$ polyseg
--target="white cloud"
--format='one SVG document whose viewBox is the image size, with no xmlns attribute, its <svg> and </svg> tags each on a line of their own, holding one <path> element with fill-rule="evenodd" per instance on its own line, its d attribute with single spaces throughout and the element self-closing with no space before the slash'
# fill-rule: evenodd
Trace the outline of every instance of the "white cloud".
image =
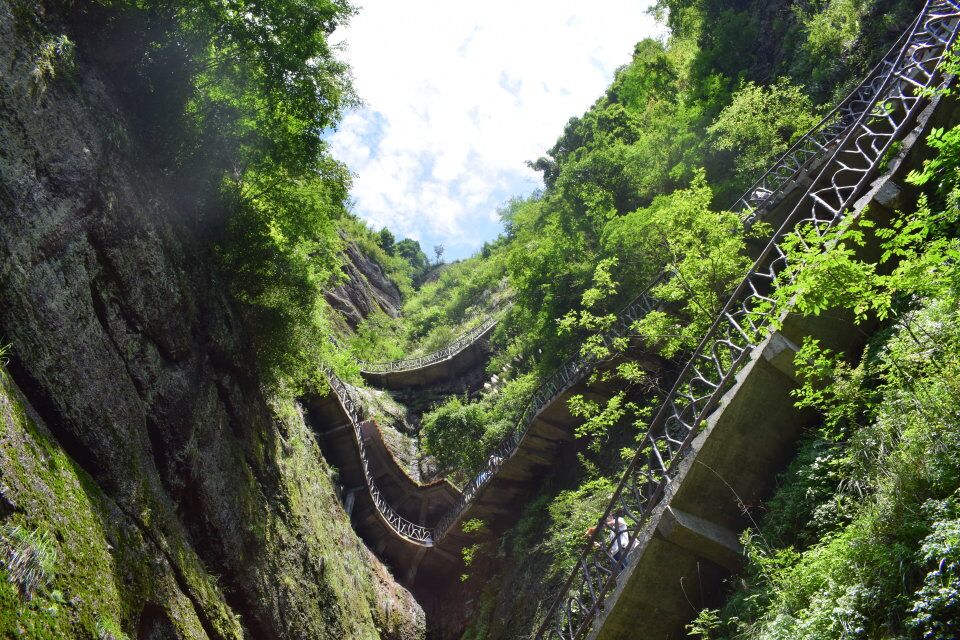
<svg viewBox="0 0 960 640">
<path fill-rule="evenodd" d="M 663 32 L 645 12 L 651 1 L 595 0 L 588 5 L 570 0 L 489 0 L 480 4 L 429 0 L 365 0 L 350 25 L 334 34 L 344 45 L 364 107 L 347 115 L 330 140 L 335 156 L 346 162 L 356 175 L 353 192 L 356 213 L 376 226 L 388 226 L 398 235 L 419 238 L 427 250 L 442 241 L 449 257 L 462 257 L 497 234 L 494 210 L 510 196 L 529 192 L 540 185 L 539 175 L 524 166 L 554 144 L 568 118 L 583 113 L 611 81 L 615 68 L 628 62 L 636 41 Z"/>
</svg>

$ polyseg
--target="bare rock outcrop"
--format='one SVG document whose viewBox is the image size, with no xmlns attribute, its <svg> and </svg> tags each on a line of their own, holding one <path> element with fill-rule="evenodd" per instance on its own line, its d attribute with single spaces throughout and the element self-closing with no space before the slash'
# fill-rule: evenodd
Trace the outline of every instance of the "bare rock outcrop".
<svg viewBox="0 0 960 640">
<path fill-rule="evenodd" d="M 343 269 L 346 279 L 343 283 L 327 292 L 326 297 L 329 304 L 344 317 L 351 328 L 356 328 L 362 320 L 379 309 L 391 317 L 397 317 L 402 304 L 401 293 L 377 262 L 360 251 L 358 247 L 347 239 Z"/>
</svg>

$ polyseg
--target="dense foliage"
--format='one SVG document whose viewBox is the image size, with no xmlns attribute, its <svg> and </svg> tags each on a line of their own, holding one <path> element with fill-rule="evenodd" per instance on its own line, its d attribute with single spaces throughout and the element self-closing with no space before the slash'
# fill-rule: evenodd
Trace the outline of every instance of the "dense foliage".
<svg viewBox="0 0 960 640">
<path fill-rule="evenodd" d="M 745 253 L 752 239 L 743 233 L 735 216 L 722 211 L 768 164 L 860 79 L 906 26 L 920 5 L 908 2 L 829 0 L 821 2 L 715 2 L 708 0 L 666 0 L 657 4 L 673 30 L 667 42 L 639 42 L 632 62 L 619 71 L 611 87 L 584 116 L 572 119 L 555 146 L 533 165 L 544 173 L 546 190 L 505 210 L 507 271 L 516 302 L 498 332 L 503 357 L 518 357 L 540 376 L 577 349 L 606 356 L 611 349 L 592 336 L 612 323 L 613 314 L 666 266 L 671 276 L 655 285 L 656 297 L 670 302 L 664 313 L 651 314 L 633 329 L 642 340 L 623 341 L 611 347 L 632 355 L 639 347 L 676 363 L 696 343 L 750 263 Z M 596 518 L 607 495 L 592 490 L 617 477 L 624 461 L 612 451 L 623 444 L 632 455 L 634 434 L 644 429 L 660 382 L 630 359 L 604 374 L 624 390 L 603 406 L 577 397 L 570 408 L 586 419 L 578 431 L 586 445 L 577 468 L 559 470 L 530 505 L 517 528 L 485 552 L 496 578 L 476 569 L 477 585 L 489 584 L 468 637 L 498 636 L 516 628 L 529 629 L 541 614 L 500 597 L 505 592 L 549 594 L 572 561 L 589 517 L 564 508 L 574 495 Z M 838 441 L 816 437 L 794 465 L 810 484 L 794 488 L 800 502 L 776 505 L 784 520 L 769 525 L 817 545 L 826 530 L 804 530 L 818 522 L 842 527 L 856 519 L 852 509 L 836 519 L 828 513 L 831 499 L 856 504 L 857 499 L 836 494 Z M 855 293 L 808 282 L 810 291 L 851 304 L 854 297 L 869 311 L 907 291 L 926 298 L 931 283 L 920 274 L 946 257 L 932 250 L 926 258 L 917 258 L 912 275 L 897 271 L 898 281 L 860 283 Z M 891 250 L 909 264 L 911 251 L 930 239 L 931 229 L 949 227 L 923 208 L 915 218 L 904 218 L 890 240 Z M 926 516 L 926 524 L 901 542 L 914 553 L 917 576 L 924 558 L 949 546 L 951 523 Z M 737 627 L 738 610 L 725 612 L 728 637 L 738 637 L 781 612 L 780 604 L 750 608 L 751 620 Z M 758 589 L 771 598 L 788 587 L 801 590 L 801 574 L 786 574 Z M 941 571 L 925 588 L 940 599 L 919 609 L 952 606 L 951 595 L 937 589 L 951 579 Z M 906 500 L 947 499 L 948 495 L 919 480 Z M 797 626 L 781 635 L 754 634 L 750 637 L 847 637 L 831 631 L 801 636 Z M 864 527 L 897 520 L 900 511 L 878 512 Z M 931 185 L 951 170 L 932 163 Z M 802 506 L 814 496 L 823 498 L 815 515 Z M 931 313 L 945 313 L 951 303 L 930 301 Z M 706 612 L 696 630 L 709 632 L 712 612 Z M 839 594 L 822 592 L 816 601 L 826 607 Z M 949 313 L 931 321 L 937 326 L 956 323 Z M 831 557 L 816 568 L 827 583 Z M 849 556 L 849 576 L 856 575 L 860 557 Z M 874 548 L 890 532 L 871 531 Z M 941 514 L 955 508 L 941 502 L 929 508 Z M 771 231 L 758 225 L 749 231 L 762 239 Z M 879 590 L 869 595 L 881 604 L 890 592 Z M 890 431 L 879 440 L 864 445 L 887 447 Z M 933 451 L 914 448 L 914 463 Z M 934 144 L 949 145 L 950 134 L 940 134 Z M 811 310 L 835 302 L 831 299 L 811 303 Z M 758 590 L 749 590 L 744 601 L 755 602 Z M 833 543 L 836 550 L 847 550 L 847 539 Z M 889 390 L 905 379 L 890 378 Z M 916 314 L 925 305 L 914 298 Z"/>
<path fill-rule="evenodd" d="M 914 8 L 907 2 L 839 1 L 810 3 L 691 0 L 664 2 L 658 4 L 673 32 L 666 43 L 646 39 L 637 45 L 632 62 L 621 69 L 605 95 L 582 117 L 571 119 L 556 145 L 532 165 L 544 172 L 546 192 L 513 206 L 504 217 L 510 243 L 509 270 L 517 301 L 505 330 L 517 350 L 543 349 L 553 364 L 569 349 L 569 335 L 561 335 L 556 321 L 577 304 L 593 279 L 594 268 L 605 259 L 619 258 L 610 276 L 621 285 L 618 295 L 607 300 L 607 310 L 615 310 L 638 292 L 672 255 L 653 246 L 639 256 L 630 252 L 643 230 L 642 220 L 656 198 L 680 189 L 709 184 L 709 206 L 718 210 L 729 204 L 791 142 L 815 122 L 822 105 L 836 100 L 860 77 L 912 16 Z"/>
<path fill-rule="evenodd" d="M 515 424 L 516 418 L 533 392 L 537 381 L 535 375 L 527 374 L 514 379 L 514 383 L 505 388 L 502 392 L 488 394 L 478 401 L 473 402 L 457 397 L 452 398 L 424 416 L 421 434 L 424 453 L 434 457 L 440 470 L 448 473 L 455 482 L 463 484 L 470 480 L 488 461 L 488 452 L 495 447 Z"/>
<path fill-rule="evenodd" d="M 928 141 L 938 155 L 909 181 L 924 188 L 916 210 L 900 213 L 889 227 L 875 229 L 869 223 L 838 230 L 822 242 L 794 248 L 793 264 L 805 264 L 777 294 L 783 299 L 793 298 L 805 314 L 846 308 L 860 322 L 879 317 L 886 325 L 862 354 L 837 354 L 809 340 L 797 357 L 805 384 L 796 391 L 799 406 L 815 408 L 824 418 L 819 430 L 811 434 L 783 479 L 760 527 L 744 535 L 749 562 L 746 577 L 722 611 L 703 611 L 692 629 L 703 638 L 956 637 L 960 630 L 960 434 L 960 247 L 957 204 L 960 199 L 960 128 L 933 131 Z M 863 260 L 858 250 L 870 238 L 884 249 L 878 261 Z"/>
<path fill-rule="evenodd" d="M 339 230 L 346 215 L 345 203 L 351 179 L 345 167 L 330 156 L 321 133 L 335 125 L 344 107 L 354 103 L 347 66 L 337 59 L 328 42 L 329 35 L 354 12 L 344 0 L 273 1 L 243 4 L 219 1 L 183 2 L 172 0 L 89 0 L 73 3 L 69 17 L 78 36 L 77 56 L 105 68 L 117 94 L 131 106 L 133 131 L 186 211 L 194 212 L 191 222 L 216 245 L 234 297 L 241 304 L 264 381 L 274 388 L 295 388 L 316 372 L 316 362 L 333 359 L 328 344 L 330 317 L 321 294 L 340 277 L 342 240 Z"/>
<path fill-rule="evenodd" d="M 647 348 L 674 359 L 696 343 L 750 262 L 745 253 L 748 241 L 735 215 L 722 211 L 763 169 L 819 118 L 818 114 L 856 82 L 913 16 L 914 6 L 904 2 L 833 1 L 816 3 L 686 0 L 656 5 L 672 30 L 667 41 L 644 40 L 637 44 L 632 61 L 618 71 L 608 91 L 582 116 L 571 119 L 556 144 L 532 165 L 543 172 L 546 189 L 526 199 L 512 201 L 500 212 L 506 229 L 491 263 L 504 265 L 514 302 L 494 336 L 499 349 L 490 370 L 516 360 L 541 377 L 576 352 L 582 340 L 591 351 L 590 336 L 611 325 L 615 314 L 666 268 L 674 275 L 654 285 L 653 294 L 673 304 L 664 312 L 650 314 L 637 329 Z M 631 418 L 642 421 L 645 403 L 633 404 L 623 395 L 609 413 L 585 403 L 576 408 L 592 421 L 584 430 L 602 439 L 608 427 Z M 472 273 L 462 273 L 454 291 L 470 291 Z M 643 377 L 637 370 L 622 369 L 619 373 L 640 384 Z M 759 224 L 750 233 L 762 238 L 771 230 Z M 430 319 L 425 317 L 413 321 L 414 328 Z"/>
<path fill-rule="evenodd" d="M 487 245 L 477 256 L 449 264 L 429 264 L 417 241 L 406 239 L 392 245 L 395 258 L 410 266 L 410 281 L 416 288 L 407 288 L 401 317 L 393 319 L 374 313 L 361 324 L 351 345 L 353 352 L 360 358 L 376 362 L 429 353 L 448 345 L 461 335 L 499 313 L 507 305 L 509 296 L 502 258 L 504 250 L 503 238 Z M 378 236 L 382 239 L 386 234 L 383 229 Z"/>
<path fill-rule="evenodd" d="M 505 234 L 473 258 L 448 265 L 432 264 L 417 242 L 366 228 L 346 213 L 349 174 L 327 151 L 322 135 L 353 100 L 347 71 L 329 48 L 327 37 L 353 10 L 344 0 L 272 1 L 243 5 L 213 1 L 87 0 L 71 19 L 88 27 L 75 55 L 94 56 L 115 69 L 118 89 L 136 108 L 143 137 L 185 199 L 203 202 L 205 217 L 196 221 L 216 243 L 235 298 L 242 303 L 265 378 L 279 388 L 295 388 L 318 373 L 317 363 L 391 359 L 440 348 L 503 307 L 491 372 L 513 364 L 511 378 L 494 393 L 447 399 L 422 416 L 422 449 L 457 483 L 475 475 L 545 375 L 569 356 L 628 354 L 619 366 L 601 373 L 622 389 L 605 405 L 574 397 L 569 408 L 585 419 L 577 434 L 585 444 L 578 460 L 548 480 L 515 529 L 496 543 L 470 549 L 471 571 L 498 570 L 468 637 L 532 626 L 538 612 L 496 599 L 499 584 L 539 594 L 562 578 L 583 541 L 583 532 L 603 508 L 623 462 L 618 447 L 632 449 L 662 381 L 631 358 L 640 348 L 670 370 L 699 339 L 749 264 L 748 244 L 771 231 L 759 224 L 746 233 L 728 204 L 860 77 L 908 23 L 918 5 L 904 0 L 659 0 L 655 9 L 672 29 L 667 40 L 642 40 L 603 96 L 582 116 L 571 118 L 554 147 L 530 164 L 543 174 L 545 190 L 507 204 L 501 212 Z M 802 353 L 808 381 L 797 401 L 824 414 L 823 426 L 806 440 L 760 528 L 745 537 L 750 563 L 745 579 L 723 611 L 703 611 L 691 631 L 707 638 L 944 637 L 955 635 L 960 599 L 960 440 L 956 439 L 960 372 L 960 275 L 955 237 L 960 130 L 936 132 L 931 143 L 941 153 L 914 181 L 931 195 L 916 210 L 896 218 L 892 233 L 863 226 L 830 238 L 839 248 L 804 256 L 809 268 L 781 291 L 810 313 L 845 305 L 858 317 L 878 317 L 889 325 L 864 354 L 833 354 L 808 343 Z M 340 279 L 341 252 L 349 241 L 381 265 L 405 296 L 401 319 L 372 312 L 349 338 L 349 355 L 332 346 L 333 323 L 322 294 Z M 608 346 L 597 339 L 620 308 L 647 287 L 667 305 L 635 326 L 635 339 Z M 881 265 L 859 262 L 855 248 L 867 233 L 878 233 L 887 250 Z M 74 56 L 71 48 L 52 42 L 51 58 Z"/>
</svg>

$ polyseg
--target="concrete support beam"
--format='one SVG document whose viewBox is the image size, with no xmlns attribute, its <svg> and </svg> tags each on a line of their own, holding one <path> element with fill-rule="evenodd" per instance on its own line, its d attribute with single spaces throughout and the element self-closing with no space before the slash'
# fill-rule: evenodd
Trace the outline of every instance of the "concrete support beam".
<svg viewBox="0 0 960 640">
<path fill-rule="evenodd" d="M 873 196 L 873 204 L 878 205 L 891 213 L 903 205 L 903 191 L 901 187 L 892 180 L 884 180 Z"/>
<path fill-rule="evenodd" d="M 539 414 L 534 420 L 531 430 L 534 429 L 545 438 L 552 438 L 559 441 L 569 441 L 573 439 L 571 429 L 567 428 L 563 425 L 547 419 Z"/>
<path fill-rule="evenodd" d="M 346 492 L 344 499 L 344 508 L 348 517 L 352 514 L 352 512 L 356 499 L 356 495 L 360 488 L 352 488 Z"/>
<path fill-rule="evenodd" d="M 495 516 L 504 516 L 514 514 L 517 508 L 489 502 L 475 503 L 472 510 L 471 517 L 483 516 L 488 514 Z M 489 522 L 488 518 L 481 517 L 484 521 Z"/>
<path fill-rule="evenodd" d="M 785 375 L 795 383 L 799 384 L 800 382 L 797 376 L 794 360 L 794 356 L 799 350 L 798 346 L 783 335 L 779 333 L 773 333 L 763 348 L 763 357 L 779 371 Z"/>
<path fill-rule="evenodd" d="M 343 423 L 342 422 L 337 426 L 324 432 L 323 431 L 323 436 L 328 439 L 332 439 L 352 428 L 352 426 L 349 422 Z"/>
<path fill-rule="evenodd" d="M 720 566 L 724 567 L 731 571 L 737 571 L 742 567 L 743 551 L 736 533 L 731 530 L 689 513 L 676 508 L 668 507 L 662 515 L 657 527 L 657 533 L 666 540 Z"/>
<path fill-rule="evenodd" d="M 419 547 L 415 553 L 412 559 L 406 576 L 407 584 L 413 584 L 415 580 L 420 564 L 427 551 L 427 547 Z"/>
</svg>

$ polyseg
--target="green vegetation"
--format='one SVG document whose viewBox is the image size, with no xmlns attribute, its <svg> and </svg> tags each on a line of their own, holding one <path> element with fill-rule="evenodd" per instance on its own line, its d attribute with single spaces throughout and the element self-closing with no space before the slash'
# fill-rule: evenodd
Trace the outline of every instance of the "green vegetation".
<svg viewBox="0 0 960 640">
<path fill-rule="evenodd" d="M 244 315 L 266 383 L 290 396 L 308 382 L 322 386 L 318 365 L 331 366 L 349 380 L 360 381 L 352 359 L 392 360 L 441 348 L 512 300 L 495 332 L 491 374 L 513 364 L 506 383 L 480 397 L 449 397 L 422 415 L 422 448 L 455 483 L 465 483 L 483 468 L 540 383 L 569 356 L 626 357 L 595 376 L 621 388 L 605 405 L 577 396 L 568 405 L 584 422 L 577 433 L 585 445 L 577 461 L 545 481 L 543 493 L 525 508 L 518 525 L 497 542 L 468 546 L 462 555 L 471 574 L 496 571 L 489 581 L 537 597 L 558 586 L 611 493 L 625 461 L 657 400 L 658 374 L 635 357 L 638 352 L 670 368 L 695 346 L 750 263 L 749 244 L 771 232 L 761 223 L 746 231 L 727 205 L 868 70 L 914 14 L 915 4 L 898 0 L 735 1 L 659 0 L 655 9 L 672 29 L 667 40 L 642 40 L 603 96 L 582 116 L 572 118 L 553 147 L 530 165 L 543 173 L 545 189 L 503 207 L 504 234 L 471 259 L 443 266 L 438 246 L 434 265 L 417 242 L 369 229 L 346 212 L 349 172 L 329 154 L 321 135 L 354 100 L 346 68 L 332 55 L 326 38 L 354 9 L 343 0 L 268 1 L 236 9 L 230 4 L 102 0 L 85 4 L 74 20 L 98 25 L 75 49 L 83 55 L 94 41 L 139 43 L 136 53 L 115 67 L 167 178 L 204 207 L 210 237 Z M 960 393 L 959 270 L 955 237 L 960 130 L 937 131 L 930 140 L 940 155 L 912 180 L 929 194 L 916 210 L 897 217 L 891 230 L 875 230 L 867 223 L 826 238 L 838 247 L 825 254 L 816 246 L 799 257 L 806 266 L 781 292 L 808 314 L 839 307 L 888 323 L 864 354 L 836 354 L 805 344 L 801 369 L 808 379 L 797 401 L 824 414 L 824 423 L 805 441 L 759 529 L 745 536 L 750 567 L 724 610 L 702 612 L 690 631 L 705 638 L 940 637 L 954 635 L 960 600 L 960 451 L 956 418 Z M 343 253 L 352 245 L 380 265 L 404 297 L 399 320 L 374 311 L 345 340 L 349 354 L 329 340 L 342 330 L 322 294 L 342 281 Z M 30 607 L 57 607 L 56 586 L 62 570 L 40 523 L 30 522 L 0 535 L 5 588 Z M 320 472 L 306 454 L 286 459 L 280 487 L 309 530 L 343 540 L 346 533 L 322 524 L 332 494 L 294 481 Z M 540 613 L 503 600 L 488 586 L 467 638 L 532 627 Z M 626 303 L 650 285 L 664 306 L 633 326 L 634 337 L 606 345 L 599 338 Z M 52 39 L 38 49 L 38 84 L 71 73 L 75 52 L 70 39 Z M 122 633 L 112 620 L 131 620 L 123 595 L 107 585 L 99 618 L 82 611 L 83 625 L 101 635 Z M 344 594 L 360 593 L 356 619 L 369 620 L 374 579 L 365 573 L 358 583 L 341 574 L 319 600 L 340 603 Z M 875 232 L 887 251 L 878 265 L 860 262 L 856 249 Z M 293 427 L 287 447 L 302 454 L 312 448 L 310 435 Z M 351 549 L 349 566 L 364 565 L 359 549 Z M 0 625 L 14 614 L 0 610 Z"/>
<path fill-rule="evenodd" d="M 176 624 L 177 632 L 186 637 L 201 637 L 206 633 L 194 605 L 182 591 L 170 569 L 139 527 L 99 490 L 94 481 L 73 462 L 43 427 L 34 422 L 5 371 L 0 370 L 0 475 L 4 480 L 4 493 L 0 505 L 0 636 L 54 639 L 77 636 L 103 638 L 103 628 L 119 630 L 114 621 L 122 621 L 128 635 L 133 634 L 135 622 L 145 601 L 161 602 Z M 192 551 L 182 547 L 175 550 L 181 565 L 183 585 L 192 592 L 212 628 L 225 639 L 242 637 L 238 621 L 226 605 L 213 577 L 204 571 Z"/>
<path fill-rule="evenodd" d="M 341 221 L 341 227 L 347 239 L 357 245 L 365 256 L 377 262 L 405 297 L 411 295 L 427 274 L 429 269 L 427 258 L 417 241 L 409 239 L 396 240 L 391 232 L 386 227 L 376 232 L 355 218 L 349 217 Z"/>
<path fill-rule="evenodd" d="M 39 45 L 32 77 L 37 93 L 41 94 L 45 91 L 48 84 L 59 78 L 72 75 L 75 71 L 75 45 L 64 33 L 46 39 Z"/>
<path fill-rule="evenodd" d="M 722 110 L 715 121 L 707 130 L 714 140 L 714 147 L 720 151 L 734 151 L 737 157 L 736 173 L 745 179 L 750 180 L 762 174 L 772 161 L 784 153 L 794 141 L 818 122 L 817 111 L 801 87 L 792 84 L 788 78 L 782 77 L 773 84 L 766 87 L 759 86 L 752 82 L 747 82 L 735 92 L 729 105 Z"/>
<path fill-rule="evenodd" d="M 328 42 L 329 35 L 352 15 L 355 8 L 344 0 L 270 1 L 241 6 L 214 0 L 195 2 L 135 0 L 94 0 L 71 7 L 70 19 L 77 37 L 45 35 L 39 15 L 23 10 L 22 22 L 39 34 L 34 79 L 40 94 L 49 83 L 75 73 L 76 57 L 96 62 L 113 82 L 120 98 L 129 101 L 139 145 L 151 150 L 151 160 L 212 243 L 249 331 L 262 379 L 271 392 L 294 394 L 309 383 L 323 387 L 318 362 L 333 368 L 349 379 L 356 374 L 328 338 L 342 330 L 323 293 L 342 282 L 346 248 L 352 244 L 378 263 L 406 296 L 427 276 L 431 265 L 415 240 L 395 240 L 388 231 L 372 232 L 347 212 L 346 201 L 352 181 L 346 167 L 331 157 L 322 133 L 336 126 L 343 109 L 356 103 L 346 65 L 337 59 Z M 125 144 L 124 136 L 114 136 L 114 144 Z"/>
<path fill-rule="evenodd" d="M 54 640 L 70 637 L 108 639 L 137 638 L 137 623 L 146 602 L 161 606 L 180 637 L 242 638 L 240 620 L 226 602 L 216 579 L 202 564 L 187 541 L 166 536 L 167 557 L 150 537 L 164 538 L 160 532 L 126 514 L 102 492 L 96 482 L 76 465 L 42 424 L 35 422 L 5 371 L 0 371 L 0 473 L 5 487 L 0 502 L 0 637 Z M 285 418 L 285 441 L 270 453 L 278 462 L 276 498 L 283 506 L 284 519 L 259 515 L 247 525 L 275 549 L 269 554 L 274 570 L 288 582 L 284 597 L 308 603 L 298 614 L 313 619 L 313 628 L 332 637 L 376 637 L 378 632 L 413 638 L 418 634 L 406 595 L 380 565 L 372 564 L 370 553 L 352 531 L 337 502 L 330 469 L 322 460 L 314 435 L 292 404 L 275 410 Z M 320 560 L 320 573 L 303 573 L 304 557 Z M 294 584 L 293 575 L 318 576 L 307 585 Z M 162 519 L 163 504 L 154 507 L 154 520 Z"/>
<path fill-rule="evenodd" d="M 345 206 L 350 180 L 346 168 L 330 157 L 320 133 L 336 124 L 343 107 L 355 103 L 346 66 L 335 58 L 328 43 L 329 34 L 352 14 L 353 8 L 343 0 L 271 1 L 239 6 L 214 0 L 199 2 L 158 2 L 135 0 L 93 0 L 72 8 L 70 18 L 76 30 L 76 54 L 101 64 L 138 121 L 135 130 L 172 189 L 200 217 L 199 222 L 216 246 L 232 291 L 243 310 L 264 380 L 273 390 L 295 390 L 315 375 L 317 362 L 335 363 L 327 343 L 332 328 L 322 293 L 339 279 L 343 242 L 337 230 L 347 216 Z M 37 67 L 39 76 L 52 79 L 74 56 L 70 40 L 60 39 L 45 44 Z"/>
<path fill-rule="evenodd" d="M 0 554 L 9 582 L 17 587 L 20 594 L 26 601 L 30 601 L 37 592 L 48 587 L 55 573 L 56 552 L 51 543 L 49 534 L 38 530 L 28 531 L 16 524 L 6 523 L 0 528 Z"/>
<path fill-rule="evenodd" d="M 516 378 L 499 393 L 485 395 L 481 400 L 473 402 L 455 396 L 424 415 L 421 434 L 424 453 L 433 456 L 440 470 L 448 474 L 454 482 L 461 485 L 467 482 L 487 464 L 490 452 L 515 425 L 527 402 L 534 392 L 538 381 L 534 374 L 525 374 Z"/>
<path fill-rule="evenodd" d="M 503 239 L 486 245 L 477 256 L 450 264 L 438 264 L 428 267 L 425 256 L 416 242 L 408 239 L 394 245 L 394 254 L 410 267 L 410 281 L 417 287 L 401 289 L 406 295 L 400 318 L 391 318 L 376 313 L 370 316 L 358 327 L 350 346 L 358 358 L 377 362 L 427 354 L 446 346 L 471 329 L 481 324 L 507 304 L 509 295 L 502 258 L 505 244 Z M 400 250 L 401 246 L 410 247 L 405 253 Z"/>
<path fill-rule="evenodd" d="M 620 391 L 603 405 L 578 396 L 569 403 L 572 411 L 586 420 L 577 431 L 585 445 L 578 468 L 559 469 L 497 548 L 485 551 L 495 586 L 485 589 L 468 637 L 495 637 L 534 627 L 540 614 L 498 595 L 505 592 L 542 594 L 545 603 L 582 547 L 586 527 L 598 517 L 624 464 L 618 446 L 632 456 L 637 432 L 644 431 L 661 382 L 634 357 L 640 351 L 677 364 L 694 347 L 750 264 L 746 248 L 772 231 L 760 224 L 745 234 L 736 216 L 722 209 L 867 71 L 913 17 L 914 5 L 902 2 L 714 2 L 710 0 L 666 0 L 657 4 L 673 30 L 667 42 L 641 41 L 630 64 L 619 71 L 611 87 L 584 116 L 572 119 L 556 145 L 533 165 L 544 172 L 545 192 L 505 209 L 507 271 L 515 302 L 495 335 L 500 350 L 490 369 L 515 356 L 539 380 L 575 350 L 605 358 L 619 352 L 628 357 L 596 377 L 615 380 Z M 894 320 L 893 309 L 950 308 L 950 302 L 934 303 L 935 265 L 955 263 L 949 232 L 956 224 L 943 218 L 951 197 L 942 194 L 939 207 L 929 202 L 883 237 L 890 253 L 883 268 L 845 289 L 827 285 L 827 279 L 848 283 L 865 268 L 842 263 L 846 249 L 807 257 L 825 262 L 820 276 L 804 275 L 796 281 L 807 292 L 806 313 L 843 303 L 857 311 Z M 815 600 L 824 609 L 844 594 L 817 590 L 829 581 L 830 558 L 820 557 L 820 583 L 809 574 L 781 572 L 773 582 L 769 576 L 792 563 L 773 552 L 770 562 L 749 575 L 742 604 L 751 614 L 738 619 L 744 609 L 703 612 L 694 631 L 705 637 L 901 637 L 894 635 L 848 635 L 821 627 L 802 636 L 802 609 Z M 794 488 L 796 501 L 774 507 L 785 519 L 763 525 L 804 538 L 808 547 L 818 547 L 826 530 L 803 528 L 848 526 L 857 519 L 852 510 L 837 518 L 830 511 L 832 498 L 851 509 L 863 500 L 837 495 L 835 482 L 852 491 L 838 464 L 840 439 L 816 438 L 798 459 L 798 471 L 809 484 Z M 919 480 L 916 493 L 861 524 L 863 531 L 884 523 L 854 549 L 847 538 L 830 543 L 845 555 L 849 577 L 858 574 L 870 549 L 882 542 L 910 500 L 946 500 L 953 491 L 927 493 Z M 665 268 L 670 275 L 652 290 L 666 305 L 634 326 L 636 338 L 604 345 L 596 335 L 613 324 L 614 314 Z M 916 557 L 913 590 L 932 566 L 919 559 L 949 546 L 952 524 L 933 529 L 929 515 L 925 526 L 901 541 Z M 952 596 L 942 591 L 951 557 L 924 588 L 942 596 L 916 611 L 952 606 Z M 871 463 L 888 454 L 895 437 L 890 423 L 861 446 L 873 447 Z M 929 188 L 955 169 L 932 162 L 917 184 Z M 759 629 L 788 610 L 799 626 L 779 634 Z M 950 384 L 929 370 L 931 393 L 945 395 Z M 854 595 L 884 604 L 891 591 L 878 590 Z M 940 149 L 956 144 L 947 131 L 933 136 Z M 849 231 L 844 243 L 852 249 L 865 226 Z M 956 323 L 952 314 L 928 321 L 935 325 Z M 824 497 L 815 515 L 805 508 L 817 496 Z M 917 448 L 911 464 L 934 452 Z M 749 540 L 753 550 L 763 548 L 759 534 Z M 888 619 L 874 610 L 867 616 L 875 621 Z M 876 361 L 884 375 L 895 369 Z M 859 391 L 859 377 L 845 383 Z M 784 288 L 783 295 L 798 295 L 798 289 Z M 895 258 L 903 268 L 888 269 Z M 955 507 L 940 504 L 942 514 Z"/>
<path fill-rule="evenodd" d="M 612 353 L 595 335 L 612 325 L 616 313 L 666 269 L 672 274 L 651 292 L 669 304 L 634 327 L 646 349 L 671 360 L 696 344 L 751 261 L 745 254 L 748 242 L 771 233 L 767 225 L 756 225 L 745 235 L 737 216 L 721 209 L 796 139 L 871 66 L 889 43 L 892 25 L 904 27 L 914 10 L 897 2 L 724 3 L 705 0 L 659 2 L 673 32 L 665 43 L 647 39 L 636 46 L 632 62 L 620 69 L 608 90 L 582 117 L 572 118 L 554 148 L 531 165 L 543 172 L 546 190 L 524 200 L 511 201 L 501 212 L 506 232 L 494 247 L 488 262 L 504 266 L 513 302 L 493 337 L 497 352 L 488 370 L 493 373 L 512 361 L 541 380 L 583 344 L 583 352 L 604 358 Z M 574 410 L 589 421 L 580 431 L 598 447 L 614 424 L 645 421 L 649 401 L 622 394 L 604 408 L 575 399 Z M 443 300 L 460 299 L 459 292 L 471 292 L 481 266 L 471 266 L 448 285 Z M 434 332 L 430 316 L 411 300 L 407 336 Z M 608 375 L 628 381 L 635 395 L 653 382 L 635 365 L 627 365 Z M 425 416 L 425 424 L 442 425 L 453 412 L 479 417 L 481 411 L 449 405 Z M 457 474 L 468 475 L 489 448 L 463 455 Z M 854 37 L 830 38 L 822 32 L 854 24 Z M 640 346 L 634 341 L 612 345 L 613 352 Z M 403 352 L 403 339 L 383 353 Z M 445 312 L 441 327 L 449 326 L 451 314 Z M 430 311 L 445 308 L 431 299 Z M 486 432 L 474 426 L 471 438 Z M 887 40 L 875 40 L 876 32 L 885 33 Z"/>
<path fill-rule="evenodd" d="M 809 340 L 797 357 L 804 384 L 796 393 L 798 405 L 819 410 L 824 422 L 803 444 L 758 528 L 744 534 L 748 563 L 746 574 L 722 611 L 703 611 L 693 632 L 704 638 L 955 637 L 960 631 L 960 437 L 960 247 L 957 203 L 960 197 L 960 129 L 934 130 L 928 141 L 939 153 L 909 180 L 923 189 L 917 210 L 899 213 L 888 228 L 864 223 L 837 231 L 820 243 L 794 248 L 794 264 L 806 263 L 778 293 L 780 299 L 796 298 L 799 309 L 808 314 L 847 308 L 860 323 L 874 317 L 886 322 L 862 354 L 837 354 Z M 857 251 L 871 234 L 884 251 L 877 261 L 862 260 Z"/>
</svg>

